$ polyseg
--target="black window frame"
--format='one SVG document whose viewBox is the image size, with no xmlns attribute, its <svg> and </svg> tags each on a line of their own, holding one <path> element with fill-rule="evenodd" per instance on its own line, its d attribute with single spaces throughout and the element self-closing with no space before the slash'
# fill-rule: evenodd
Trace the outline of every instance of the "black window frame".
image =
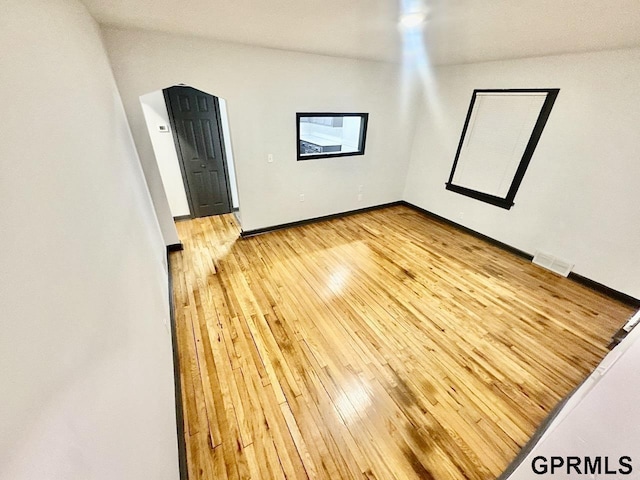
<svg viewBox="0 0 640 480">
<path fill-rule="evenodd" d="M 311 160 L 315 159 L 330 158 L 353 156 L 361 156 L 365 154 L 368 122 L 369 113 L 362 113 L 318 112 L 296 112 L 296 143 L 297 161 Z M 330 152 L 311 155 L 307 154 L 302 156 L 300 146 L 300 119 L 303 117 L 362 117 L 360 130 L 359 143 L 360 149 L 354 152 L 334 153 Z"/>
<path fill-rule="evenodd" d="M 544 88 L 540 89 L 474 89 L 455 157 L 449 178 L 446 184 L 446 189 L 508 210 L 514 205 L 515 196 L 520 186 L 548 119 L 560 89 Z M 482 192 L 458 185 L 453 184 L 453 179 L 469 124 L 476 98 L 478 93 L 546 93 L 547 95 L 541 108 L 535 125 L 512 181 L 511 185 L 507 194 L 504 198 Z"/>
</svg>

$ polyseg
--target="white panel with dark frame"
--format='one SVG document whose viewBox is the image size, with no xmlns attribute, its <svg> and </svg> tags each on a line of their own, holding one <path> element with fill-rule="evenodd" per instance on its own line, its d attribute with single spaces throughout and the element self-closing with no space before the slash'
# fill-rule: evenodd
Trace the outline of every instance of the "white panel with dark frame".
<svg viewBox="0 0 640 480">
<path fill-rule="evenodd" d="M 324 158 L 364 155 L 368 120 L 368 113 L 340 113 L 318 112 L 309 112 L 305 113 L 296 113 L 297 161 Z"/>
<path fill-rule="evenodd" d="M 558 93 L 560 89 L 476 89 L 473 93 L 460 140 L 446 189 L 509 210 L 514 204 L 514 199 L 547 121 Z"/>
</svg>

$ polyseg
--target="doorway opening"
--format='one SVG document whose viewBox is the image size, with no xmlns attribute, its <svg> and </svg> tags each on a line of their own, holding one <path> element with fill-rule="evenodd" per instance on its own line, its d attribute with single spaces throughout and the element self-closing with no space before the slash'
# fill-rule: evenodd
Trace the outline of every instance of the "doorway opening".
<svg viewBox="0 0 640 480">
<path fill-rule="evenodd" d="M 174 220 L 224 214 L 234 212 L 239 220 L 239 203 L 234 160 L 226 104 L 225 100 L 190 86 L 180 84 L 141 96 L 140 100 L 160 175 Z"/>
</svg>

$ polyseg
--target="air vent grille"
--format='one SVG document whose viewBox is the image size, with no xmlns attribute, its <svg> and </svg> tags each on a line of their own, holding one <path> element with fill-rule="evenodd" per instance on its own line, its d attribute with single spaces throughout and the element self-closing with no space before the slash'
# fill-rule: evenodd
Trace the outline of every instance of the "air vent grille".
<svg viewBox="0 0 640 480">
<path fill-rule="evenodd" d="M 551 255 L 541 252 L 536 252 L 536 253 L 533 259 L 533 263 L 547 269 L 565 277 L 567 277 L 571 271 L 573 269 L 574 265 L 567 262 L 559 259 Z"/>
</svg>

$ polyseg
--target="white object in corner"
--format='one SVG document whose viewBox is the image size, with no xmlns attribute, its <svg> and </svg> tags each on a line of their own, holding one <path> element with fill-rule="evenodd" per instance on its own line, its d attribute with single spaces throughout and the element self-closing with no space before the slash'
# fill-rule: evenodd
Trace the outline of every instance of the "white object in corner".
<svg viewBox="0 0 640 480">
<path fill-rule="evenodd" d="M 623 329 L 628 332 L 630 332 L 640 321 L 640 310 L 634 314 L 624 326 Z"/>
<path fill-rule="evenodd" d="M 574 265 L 567 262 L 559 259 L 553 256 L 542 252 L 536 251 L 535 255 L 532 261 L 535 264 L 552 271 L 562 276 L 567 277 L 572 270 Z"/>
</svg>

